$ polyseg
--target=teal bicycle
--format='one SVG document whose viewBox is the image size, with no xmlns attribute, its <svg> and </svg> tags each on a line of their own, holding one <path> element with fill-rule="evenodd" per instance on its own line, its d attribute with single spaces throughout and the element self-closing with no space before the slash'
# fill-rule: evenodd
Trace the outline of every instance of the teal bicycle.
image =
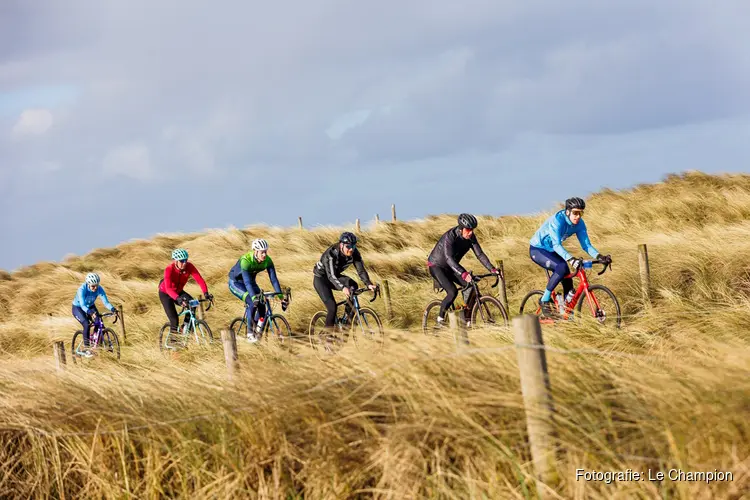
<svg viewBox="0 0 750 500">
<path fill-rule="evenodd" d="M 284 316 L 278 314 L 274 314 L 269 299 L 276 296 L 276 292 L 265 292 L 261 290 L 257 295 L 258 301 L 262 300 L 265 306 L 265 314 L 256 321 L 252 317 L 249 326 L 247 321 L 249 305 L 245 303 L 245 312 L 242 317 L 238 317 L 232 320 L 230 324 L 230 330 L 234 331 L 236 338 L 247 338 L 249 332 L 255 332 L 255 337 L 260 341 L 266 331 L 270 332 L 270 337 L 266 337 L 269 341 L 272 339 L 280 344 L 289 344 L 292 339 L 292 333 L 290 325 Z M 284 295 L 285 297 L 281 304 L 282 311 L 286 311 L 287 306 L 291 301 L 291 288 L 286 288 Z"/>
<path fill-rule="evenodd" d="M 196 318 L 195 312 L 200 303 L 205 302 L 209 303 L 205 310 L 208 311 L 213 304 L 213 298 L 209 299 L 194 299 L 189 302 L 187 307 L 183 306 L 178 316 L 180 317 L 184 316 L 184 320 L 182 325 L 177 332 L 171 332 L 169 323 L 168 322 L 162 326 L 159 336 L 159 346 L 161 351 L 175 351 L 186 347 L 191 339 L 194 339 L 196 345 L 210 345 L 213 341 L 213 336 L 210 327 L 205 321 Z"/>
</svg>

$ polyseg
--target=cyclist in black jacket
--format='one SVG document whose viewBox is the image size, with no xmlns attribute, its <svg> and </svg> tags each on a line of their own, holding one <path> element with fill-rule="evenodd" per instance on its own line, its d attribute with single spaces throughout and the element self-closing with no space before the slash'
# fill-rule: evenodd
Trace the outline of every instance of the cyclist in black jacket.
<svg viewBox="0 0 750 500">
<path fill-rule="evenodd" d="M 474 230 L 478 224 L 477 218 L 470 214 L 463 213 L 458 216 L 458 225 L 452 228 L 443 234 L 430 254 L 427 263 L 430 273 L 439 286 L 445 290 L 447 294 L 441 305 L 437 320 L 439 325 L 443 324 L 445 312 L 455 301 L 458 291 L 456 285 L 467 286 L 471 277 L 470 273 L 458 263 L 471 248 L 479 261 L 492 273 L 499 274 L 498 270 L 493 266 L 481 248 L 475 235 Z M 471 311 L 474 299 L 473 295 L 466 300 L 467 313 Z"/>
<path fill-rule="evenodd" d="M 351 277 L 340 274 L 353 263 L 359 276 L 368 288 L 375 290 L 376 286 L 372 283 L 364 266 L 360 252 L 356 247 L 357 239 L 352 232 L 343 232 L 340 237 L 339 242 L 329 247 L 322 255 L 313 270 L 314 278 L 313 283 L 314 287 L 325 306 L 327 311 L 325 327 L 333 327 L 335 323 L 336 303 L 332 293 L 334 289 L 344 292 L 348 298 L 351 294 L 352 290 L 357 288 L 357 284 Z M 347 303 L 347 312 L 351 309 Z"/>
</svg>

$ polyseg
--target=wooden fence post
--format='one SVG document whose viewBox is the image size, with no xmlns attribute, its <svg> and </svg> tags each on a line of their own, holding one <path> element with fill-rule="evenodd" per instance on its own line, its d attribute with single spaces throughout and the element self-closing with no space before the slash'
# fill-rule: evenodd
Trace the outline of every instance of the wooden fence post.
<svg viewBox="0 0 750 500">
<path fill-rule="evenodd" d="M 120 336 L 121 334 L 123 344 L 127 343 L 126 331 L 124 321 L 124 309 L 123 304 L 118 304 L 119 316 L 119 324 Z"/>
<path fill-rule="evenodd" d="M 500 287 L 501 287 L 499 291 L 502 304 L 510 316 L 509 306 L 508 304 L 506 283 L 505 277 L 503 260 L 499 260 L 497 264 L 497 268 L 500 273 Z"/>
<path fill-rule="evenodd" d="M 380 223 L 379 214 L 375 214 L 375 223 L 378 224 Z"/>
<path fill-rule="evenodd" d="M 537 479 L 537 491 L 540 498 L 548 497 L 546 488 L 555 488 L 559 477 L 555 468 L 555 458 L 554 432 L 552 424 L 553 408 L 541 327 L 538 316 L 529 314 L 513 318 L 513 326 L 526 418 L 531 454 Z"/>
<path fill-rule="evenodd" d="M 66 359 L 64 343 L 63 341 L 56 341 L 53 346 L 53 353 L 55 361 L 56 370 L 59 372 L 64 372 L 66 367 Z"/>
<path fill-rule="evenodd" d="M 649 265 L 647 248 L 646 244 L 640 244 L 638 247 L 640 271 L 641 287 L 642 297 L 646 308 L 651 307 L 650 292 L 650 267 Z"/>
<path fill-rule="evenodd" d="M 465 344 L 469 344 L 465 319 L 463 314 L 464 310 L 462 309 L 458 311 L 452 311 L 448 313 L 450 328 L 454 336 L 456 343 L 462 342 Z"/>
<path fill-rule="evenodd" d="M 203 302 L 199 302 L 198 306 L 197 306 L 195 314 L 197 319 L 200 320 L 204 320 L 205 312 L 203 304 Z M 198 296 L 199 300 L 200 300 L 205 298 L 202 293 Z"/>
<path fill-rule="evenodd" d="M 383 280 L 383 296 L 385 304 L 386 316 L 389 322 L 392 320 L 393 316 L 391 298 L 390 289 L 388 280 Z"/>
<path fill-rule="evenodd" d="M 361 232 L 361 229 L 360 220 L 361 219 L 357 218 L 355 224 L 356 231 L 357 233 Z"/>
<path fill-rule="evenodd" d="M 303 229 L 303 225 L 302 218 L 300 215 L 298 218 L 298 227 L 301 231 Z"/>
<path fill-rule="evenodd" d="M 395 204 L 392 204 L 391 209 L 392 218 L 392 222 L 395 223 L 397 220 L 396 215 L 396 211 Z"/>
<path fill-rule="evenodd" d="M 236 337 L 235 332 L 229 329 L 221 329 L 221 336 L 229 380 L 233 380 L 235 372 L 239 371 Z"/>
</svg>

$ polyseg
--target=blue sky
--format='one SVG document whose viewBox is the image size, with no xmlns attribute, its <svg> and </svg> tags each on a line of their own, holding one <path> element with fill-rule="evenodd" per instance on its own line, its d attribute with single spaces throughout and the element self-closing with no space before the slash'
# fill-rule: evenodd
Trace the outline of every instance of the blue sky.
<svg viewBox="0 0 750 500">
<path fill-rule="evenodd" d="M 750 163 L 750 66 L 749 2 L 736 0 L 713 3 L 696 0 L 632 1 L 508 2 L 499 0 L 346 2 L 342 0 L 290 2 L 167 0 L 163 2 L 71 0 L 67 2 L 6 0 L 0 16 L 0 230 L 0 268 L 11 269 L 159 233 L 262 223 L 292 226 L 300 214 L 307 225 L 348 223 L 386 215 L 394 202 L 402 219 L 459 211 L 499 215 L 550 210 L 570 195 L 584 196 L 603 187 L 621 188 L 662 179 L 666 173 L 695 169 L 710 172 L 748 172 Z"/>
</svg>

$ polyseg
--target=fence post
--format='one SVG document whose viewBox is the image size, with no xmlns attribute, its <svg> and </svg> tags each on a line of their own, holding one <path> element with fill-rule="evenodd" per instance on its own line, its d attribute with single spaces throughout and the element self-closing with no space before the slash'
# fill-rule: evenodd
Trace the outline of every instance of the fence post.
<svg viewBox="0 0 750 500">
<path fill-rule="evenodd" d="M 650 292 L 650 269 L 646 244 L 641 244 L 638 246 L 639 258 L 640 272 L 642 297 L 646 308 L 651 307 Z"/>
<path fill-rule="evenodd" d="M 499 291 L 502 304 L 508 313 L 510 315 L 507 296 L 507 292 L 503 260 L 499 260 L 497 264 L 497 268 L 500 273 L 500 285 L 501 287 Z"/>
<path fill-rule="evenodd" d="M 380 223 L 379 214 L 375 214 L 375 220 L 376 224 L 379 224 Z"/>
<path fill-rule="evenodd" d="M 537 491 L 540 498 L 548 497 L 546 488 L 555 488 L 559 477 L 555 469 L 554 432 L 552 425 L 553 408 L 550 390 L 550 384 L 540 322 L 537 315 L 525 314 L 513 318 L 513 326 L 526 418 L 531 454 L 537 480 Z"/>
<path fill-rule="evenodd" d="M 453 333 L 457 346 L 461 341 L 465 344 L 469 344 L 466 328 L 466 324 L 464 316 L 464 310 L 462 309 L 458 311 L 452 311 L 448 313 L 450 329 Z"/>
<path fill-rule="evenodd" d="M 195 315 L 198 320 L 204 320 L 205 311 L 204 309 L 203 302 L 199 302 L 199 304 L 196 309 Z M 200 300 L 205 298 L 202 293 L 198 296 L 199 300 Z"/>
<path fill-rule="evenodd" d="M 355 226 L 357 234 L 358 233 L 362 232 L 361 231 L 360 219 L 358 217 L 356 220 Z"/>
<path fill-rule="evenodd" d="M 221 329 L 221 336 L 229 380 L 233 380 L 235 372 L 239 371 L 236 337 L 235 332 L 229 329 Z"/>
<path fill-rule="evenodd" d="M 300 215 L 298 218 L 298 227 L 301 231 L 303 229 L 303 225 L 302 218 Z"/>
<path fill-rule="evenodd" d="M 395 204 L 392 204 L 391 209 L 392 218 L 392 222 L 395 223 L 397 220 L 396 215 L 396 211 Z"/>
<path fill-rule="evenodd" d="M 389 284 L 388 280 L 383 280 L 383 297 L 385 302 L 386 316 L 389 322 L 393 319 L 392 307 L 391 298 Z"/>
<path fill-rule="evenodd" d="M 124 309 L 123 304 L 118 304 L 118 309 L 120 313 L 119 322 L 119 328 L 123 343 L 124 345 L 127 341 L 126 332 L 124 321 Z"/>
<path fill-rule="evenodd" d="M 53 346 L 53 353 L 55 361 L 56 370 L 59 372 L 64 372 L 66 367 L 66 358 L 64 345 L 64 341 L 56 341 Z"/>
</svg>

